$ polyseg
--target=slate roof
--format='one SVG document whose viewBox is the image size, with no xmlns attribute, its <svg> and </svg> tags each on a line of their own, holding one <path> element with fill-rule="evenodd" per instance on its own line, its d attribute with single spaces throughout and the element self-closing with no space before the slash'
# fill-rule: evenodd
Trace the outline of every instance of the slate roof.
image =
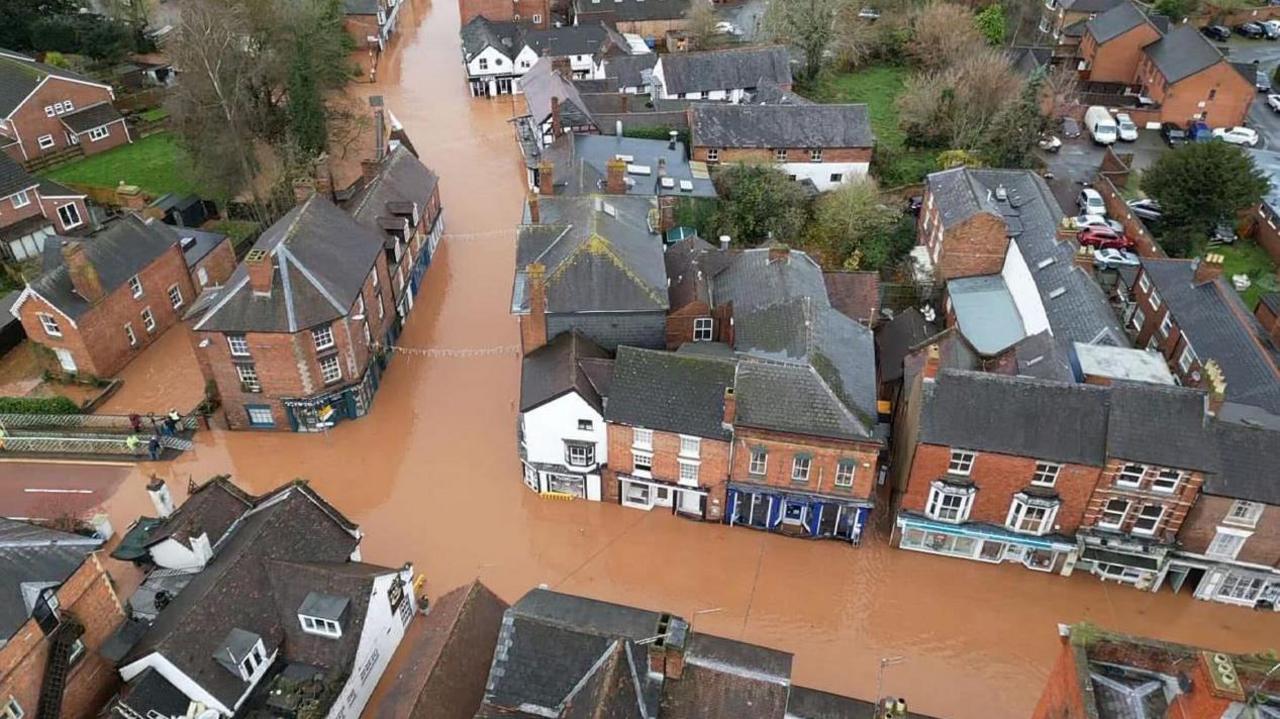
<svg viewBox="0 0 1280 719">
<path fill-rule="evenodd" d="M 1259 298 L 1261 303 L 1269 309 L 1274 314 L 1280 317 L 1280 292 L 1266 292 Z"/>
<path fill-rule="evenodd" d="M 541 58 L 521 77 L 520 84 L 528 114 L 535 123 L 542 123 L 552 116 L 552 98 L 558 98 L 562 124 L 565 128 L 597 125 L 575 84 L 554 68 L 552 58 Z"/>
<path fill-rule="evenodd" d="M 113 715 L 128 714 L 115 709 L 114 705 L 118 704 L 145 717 L 148 710 L 156 712 L 161 716 L 185 716 L 190 708 L 191 700 L 153 668 L 148 667 L 124 687 L 120 694 L 112 703 Z"/>
<path fill-rule="evenodd" d="M 1192 25 L 1180 25 L 1159 40 L 1148 45 L 1143 50 L 1164 76 L 1166 81 L 1172 84 L 1225 60 L 1221 51 L 1216 47 Z"/>
<path fill-rule="evenodd" d="M 878 327 L 875 333 L 878 362 L 878 376 L 881 383 L 896 381 L 903 377 L 903 362 L 911 349 L 937 333 L 938 328 L 935 324 L 926 322 L 920 311 L 913 307 L 900 313 L 892 319 Z"/>
<path fill-rule="evenodd" d="M 465 60 L 470 60 L 488 47 L 492 47 L 509 59 L 513 59 L 521 50 L 523 46 L 521 27 L 513 21 L 492 21 L 478 14 L 461 28 L 460 33 Z"/>
<path fill-rule="evenodd" d="M 796 297 L 810 297 L 825 305 L 827 301 L 826 286 L 821 267 L 806 252 L 787 249 L 785 259 L 770 260 L 770 247 L 759 247 L 739 251 L 724 269 L 714 276 L 713 297 L 715 306 L 732 302 L 735 314 L 771 305 Z"/>
<path fill-rule="evenodd" d="M 789 86 L 792 80 L 788 50 L 782 46 L 760 46 L 737 49 L 672 53 L 662 55 L 659 61 L 667 94 L 673 95 L 694 92 L 706 92 L 716 90 L 749 89 L 758 87 L 762 80 Z M 645 5 L 653 0 L 644 0 Z"/>
<path fill-rule="evenodd" d="M 378 173 L 369 181 L 364 184 L 342 205 L 356 222 L 377 233 L 387 235 L 382 220 L 402 221 L 415 205 L 421 216 L 425 216 L 428 210 L 428 204 L 436 190 L 439 177 L 424 164 L 407 148 L 399 144 L 380 161 Z M 407 217 L 412 224 L 412 216 Z"/>
<path fill-rule="evenodd" d="M 1024 77 L 1028 76 L 1046 66 L 1051 61 L 1053 54 L 1052 48 L 1044 47 L 1023 47 L 1011 47 L 1007 52 L 1010 63 L 1016 71 Z"/>
<path fill-rule="evenodd" d="M 666 352 L 623 346 L 618 348 L 605 418 L 609 422 L 727 441 L 731 435 L 723 426 L 724 389 L 734 386 L 735 361 L 704 356 Z"/>
<path fill-rule="evenodd" d="M 576 25 L 538 29 L 531 28 L 523 30 L 523 43 L 533 49 L 538 56 L 553 56 L 585 55 L 598 56 L 607 51 L 627 52 L 628 48 L 625 39 L 610 27 L 601 22 Z"/>
<path fill-rule="evenodd" d="M 1129 0 L 1062 0 L 1061 7 L 1068 12 L 1085 13 L 1103 13 Z"/>
<path fill-rule="evenodd" d="M 22 627 L 29 617 L 40 589 L 59 586 L 71 577 L 89 555 L 103 544 L 103 540 L 50 529 L 16 520 L 0 517 L 0 648 Z"/>
<path fill-rule="evenodd" d="M 1111 9 L 1090 19 L 1086 25 L 1086 30 L 1095 40 L 1099 44 L 1103 44 L 1124 34 L 1140 26 L 1148 23 L 1146 15 L 1131 2 L 1124 2 Z"/>
<path fill-rule="evenodd" d="M 66 242 L 80 242 L 83 246 L 85 256 L 96 270 L 105 296 L 127 283 L 128 279 L 142 272 L 178 242 L 178 238 L 169 227 L 156 220 L 143 220 L 138 215 L 128 214 L 88 237 L 72 239 L 51 236 L 45 240 L 43 273 L 29 283 L 30 288 L 72 319 L 78 318 L 92 306 L 76 292 L 62 257 L 61 248 Z"/>
<path fill-rule="evenodd" d="M 727 148 L 829 148 L 871 148 L 875 141 L 865 104 L 762 105 L 699 103 L 689 107 L 691 137 L 694 145 Z"/>
<path fill-rule="evenodd" d="M 666 280 L 661 239 L 649 231 L 649 213 L 655 211 L 651 198 L 612 196 L 606 199 L 594 196 L 553 196 L 539 199 L 541 225 L 520 226 L 513 300 L 513 312 L 528 312 L 527 265 L 536 262 L 544 264 L 548 313 L 562 313 L 601 311 L 663 311 L 667 309 Z"/>
<path fill-rule="evenodd" d="M 664 685 L 661 717 L 665 719 L 679 719 L 701 717 L 708 719 L 738 719 L 744 717 L 782 717 L 787 713 L 793 655 L 765 647 L 703 634 L 692 634 L 685 652 L 683 674 L 679 680 L 668 680 Z"/>
<path fill-rule="evenodd" d="M 1077 381 L 1071 354 L 1066 342 L 1054 337 L 1047 330 L 1026 337 L 1009 349 L 1012 360 L 1011 372 L 1016 375 L 1069 382 Z M 1089 348 L 1096 345 L 1081 345 Z"/>
<path fill-rule="evenodd" d="M 657 53 L 650 52 L 636 55 L 617 56 L 608 58 L 605 64 L 605 71 L 606 77 L 616 79 L 617 85 L 621 87 L 642 87 L 650 83 L 652 70 L 656 64 L 658 57 Z"/>
<path fill-rule="evenodd" d="M 1227 383 L 1226 394 L 1229 401 L 1256 406 L 1275 414 L 1280 414 L 1280 371 L 1277 367 L 1276 351 L 1265 331 L 1224 278 L 1198 285 L 1193 284 L 1195 261 L 1143 258 L 1142 267 L 1201 362 L 1216 360 L 1223 371 Z"/>
<path fill-rule="evenodd" d="M 275 266 L 270 295 L 256 295 L 250 287 L 247 267 L 241 262 L 214 300 L 211 307 L 195 325 L 198 330 L 228 332 L 295 332 L 346 316 L 383 247 L 384 235 L 360 224 L 326 198 L 314 194 L 287 213 L 260 236 L 252 248 L 265 251 Z"/>
<path fill-rule="evenodd" d="M 23 190 L 29 190 L 39 186 L 40 180 L 30 174 L 17 162 L 10 158 L 8 154 L 0 152 L 0 199 L 6 198 Z"/>
<path fill-rule="evenodd" d="M 543 151 L 543 158 L 553 163 L 556 194 L 590 194 L 604 192 L 608 162 L 617 156 L 631 157 L 627 164 L 634 168 L 643 167 L 648 169 L 647 175 L 632 170 L 626 173 L 628 184 L 626 194 L 642 196 L 679 196 L 715 198 L 716 191 L 704 164 L 697 162 L 697 168 L 688 160 L 684 143 L 676 142 L 673 148 L 669 141 L 628 137 L 617 135 L 567 134 L 558 138 Z M 672 187 L 663 187 L 662 177 L 670 178 Z M 687 191 L 681 186 L 682 182 L 690 183 L 691 189 Z"/>
<path fill-rule="evenodd" d="M 1184 387 L 1126 382 L 1113 382 L 1109 389 L 1110 409 L 1107 425 L 1107 450 L 1109 456 L 1161 466 L 1212 472 L 1218 469 L 1218 460 L 1205 410 L 1206 404 L 1204 391 Z"/>
<path fill-rule="evenodd" d="M 711 303 L 711 277 L 731 261 L 731 255 L 718 249 L 694 234 L 668 246 L 664 254 L 664 262 L 668 279 L 668 293 L 670 309 L 677 310 L 694 302 Z"/>
<path fill-rule="evenodd" d="M 598 19 L 611 23 L 622 21 L 675 20 L 685 18 L 692 5 L 691 0 L 601 0 L 597 3 L 590 0 L 574 0 L 574 15 L 581 22 L 585 20 L 594 21 Z"/>
<path fill-rule="evenodd" d="M 65 114 L 59 117 L 63 125 L 76 134 L 84 133 L 96 128 L 115 122 L 123 120 L 122 116 L 110 102 L 103 101 L 81 108 L 71 113 Z"/>
<path fill-rule="evenodd" d="M 124 666 L 157 652 L 226 706 L 234 706 L 249 686 L 213 657 L 224 650 L 224 641 L 237 632 L 260 636 L 269 654 L 278 649 L 287 661 L 316 667 L 335 677 L 349 672 L 360 637 L 373 577 L 395 571 L 348 560 L 359 543 L 357 528 L 299 480 L 254 499 L 255 508 L 237 522 L 212 559 L 166 607 L 120 665 Z M 308 594 L 313 591 L 349 598 L 351 605 L 341 639 L 321 638 L 302 634 L 296 613 Z"/>
<path fill-rule="evenodd" d="M 1220 464 L 1219 471 L 1206 476 L 1201 490 L 1208 494 L 1280 506 L 1280 483 L 1275 476 L 1275 469 L 1280 463 L 1280 432 L 1274 427 L 1263 427 L 1240 422 L 1220 420 L 1214 424 L 1213 433 Z"/>
<path fill-rule="evenodd" d="M 148 533 L 146 546 L 152 546 L 170 537 L 185 544 L 193 538 L 207 533 L 210 545 L 216 547 L 230 527 L 254 506 L 253 497 L 239 488 L 227 478 L 222 476 L 212 478 L 192 492 L 181 506 Z"/>
<path fill-rule="evenodd" d="M 110 88 L 77 73 L 38 62 L 27 56 L 0 48 L 0 117 L 7 117 L 19 107 L 36 87 L 47 77 L 51 76 L 74 80 L 99 86 L 105 90 Z"/>
<path fill-rule="evenodd" d="M 448 592 L 433 602 L 425 618 L 410 624 L 403 641 L 366 708 L 365 715 L 371 719 L 407 719 L 429 716 L 433 719 L 472 719 L 483 698 L 487 675 L 504 613 L 509 606 L 477 580 Z"/>
<path fill-rule="evenodd" d="M 988 198 L 988 190 L 978 182 L 975 175 L 965 167 L 955 168 L 929 174 L 924 182 L 936 205 L 943 228 L 948 228 L 961 224 L 977 214 L 984 213 L 1001 216 L 992 199 Z"/>
<path fill-rule="evenodd" d="M 562 333 L 543 346 L 525 356 L 522 362 L 521 377 L 520 411 L 527 412 L 572 390 L 599 412 L 603 412 L 605 395 L 592 379 L 583 360 L 600 360 L 606 363 L 605 370 L 607 375 L 611 375 L 611 356 L 585 336 L 575 331 Z"/>
<path fill-rule="evenodd" d="M 878 319 L 880 303 L 880 281 L 878 272 L 870 271 L 826 271 L 823 275 L 829 302 L 836 309 L 857 322 L 871 327 Z"/>
<path fill-rule="evenodd" d="M 818 104 L 798 94 L 785 88 L 773 80 L 762 79 L 755 90 L 745 102 L 755 105 L 800 105 L 804 106 Z"/>
<path fill-rule="evenodd" d="M 220 233 L 175 226 L 166 224 L 165 226 L 177 237 L 183 250 L 184 258 L 188 267 L 193 267 L 203 259 L 219 245 L 228 240 L 227 235 Z"/>
</svg>

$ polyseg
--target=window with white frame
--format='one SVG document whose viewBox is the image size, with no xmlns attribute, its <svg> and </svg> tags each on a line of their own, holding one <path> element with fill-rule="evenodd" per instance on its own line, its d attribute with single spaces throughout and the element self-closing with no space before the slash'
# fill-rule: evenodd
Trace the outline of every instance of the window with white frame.
<svg viewBox="0 0 1280 719">
<path fill-rule="evenodd" d="M 709 317 L 698 317 L 694 321 L 693 341 L 711 341 L 713 338 L 713 319 Z"/>
<path fill-rule="evenodd" d="M 1138 515 L 1135 519 L 1132 530 L 1134 534 L 1149 535 L 1155 534 L 1158 528 L 1160 522 L 1165 512 L 1164 506 L 1159 504 L 1146 504 L 1141 509 Z"/>
<path fill-rule="evenodd" d="M 1139 277 L 1138 283 L 1140 288 L 1144 292 L 1149 292 L 1151 288 L 1150 282 L 1149 278 L 1144 271 Z"/>
<path fill-rule="evenodd" d="M 342 379 L 342 373 L 339 361 L 337 355 L 332 355 L 321 359 L 319 363 L 323 382 L 329 384 L 336 382 Z"/>
<path fill-rule="evenodd" d="M 750 450 L 748 473 L 754 475 L 764 475 L 767 470 L 767 451 L 762 447 L 755 447 Z"/>
<path fill-rule="evenodd" d="M 247 680 L 255 674 L 265 661 L 265 653 L 260 639 L 251 649 L 247 655 L 240 661 L 240 667 L 243 678 Z"/>
<path fill-rule="evenodd" d="M 381 321 L 385 316 L 385 308 L 383 298 L 380 292 L 377 296 L 378 317 Z"/>
<path fill-rule="evenodd" d="M 481 71 L 486 71 L 488 68 L 488 59 L 483 57 L 478 59 L 478 69 Z"/>
<path fill-rule="evenodd" d="M 1171 313 L 1167 312 L 1166 311 L 1159 326 L 1159 333 L 1162 338 L 1168 338 L 1172 328 Z"/>
<path fill-rule="evenodd" d="M 810 158 L 811 162 L 818 163 L 822 162 L 823 155 L 823 151 L 820 147 L 816 149 L 810 149 Z"/>
<path fill-rule="evenodd" d="M 1239 601 L 1254 602 L 1268 582 L 1260 577 L 1246 575 L 1233 572 L 1227 575 L 1218 591 L 1218 596 Z"/>
<path fill-rule="evenodd" d="M 1148 296 L 1148 300 L 1150 307 L 1154 310 L 1158 310 L 1161 305 L 1161 299 L 1156 291 L 1152 290 Z"/>
<path fill-rule="evenodd" d="M 1175 492 L 1178 488 L 1183 478 L 1183 472 L 1175 469 L 1162 468 L 1157 473 L 1151 484 L 1151 489 L 1158 492 L 1171 493 Z"/>
<path fill-rule="evenodd" d="M 1189 344 L 1184 346 L 1179 358 L 1178 363 L 1180 370 L 1184 373 L 1189 372 L 1191 368 L 1197 360 L 1197 356 Z"/>
<path fill-rule="evenodd" d="M 774 155 L 775 161 L 782 162 L 786 162 L 787 158 L 787 148 L 778 148 L 774 150 Z"/>
<path fill-rule="evenodd" d="M 19 209 L 25 207 L 31 203 L 29 192 L 24 190 L 12 195 L 10 199 L 12 205 L 14 209 Z"/>
<path fill-rule="evenodd" d="M 167 293 L 171 305 L 175 310 L 180 308 L 184 302 L 180 287 L 175 283 L 168 288 Z"/>
<path fill-rule="evenodd" d="M 643 451 L 633 450 L 632 455 L 633 471 L 638 474 L 642 474 L 647 475 L 652 472 L 653 456 L 651 452 Z"/>
<path fill-rule="evenodd" d="M 124 330 L 130 346 L 136 346 L 138 343 L 134 330 L 131 323 L 124 323 Z"/>
<path fill-rule="evenodd" d="M 840 460 L 837 464 L 834 480 L 834 485 L 838 487 L 852 487 L 856 464 L 854 460 Z"/>
<path fill-rule="evenodd" d="M 708 148 L 706 151 L 706 162 L 717 162 L 718 160 L 719 148 Z"/>
<path fill-rule="evenodd" d="M 651 450 L 653 446 L 653 433 L 651 429 L 635 427 L 632 430 L 633 439 L 632 444 L 635 448 L 640 449 Z"/>
<path fill-rule="evenodd" d="M 578 429 L 580 431 L 588 431 L 588 432 L 593 430 L 593 421 L 589 419 L 579 419 L 577 423 Z"/>
<path fill-rule="evenodd" d="M 1036 501 L 1024 495 L 1018 494 L 1012 500 L 1006 520 L 1006 526 L 1013 531 L 1027 534 L 1042 535 L 1051 530 L 1057 510 L 1057 502 Z"/>
<path fill-rule="evenodd" d="M 378 288 L 380 283 L 380 279 L 377 270 L 376 266 L 370 271 L 370 280 L 374 289 Z"/>
<path fill-rule="evenodd" d="M 582 467 L 589 466 L 595 463 L 595 443 L 565 441 L 565 453 L 566 463 L 570 466 Z"/>
<path fill-rule="evenodd" d="M 1236 500 L 1229 509 L 1223 521 L 1227 523 L 1243 526 L 1256 527 L 1263 512 L 1263 507 L 1261 503 L 1243 500 Z"/>
<path fill-rule="evenodd" d="M 700 453 L 700 438 L 696 437 L 682 436 L 680 438 L 680 444 L 679 455 L 692 458 L 698 458 Z"/>
<path fill-rule="evenodd" d="M 88 137 L 91 142 L 99 141 L 110 136 L 110 131 L 108 126 L 102 126 L 91 129 L 88 133 Z"/>
<path fill-rule="evenodd" d="M 793 466 L 791 478 L 793 482 L 807 482 L 809 478 L 811 466 L 811 459 L 810 455 L 798 454 L 793 457 Z"/>
<path fill-rule="evenodd" d="M 57 213 L 60 221 L 64 229 L 68 230 L 80 226 L 83 222 L 77 206 L 74 202 L 57 207 Z"/>
<path fill-rule="evenodd" d="M 966 521 L 971 509 L 975 492 L 973 488 L 954 487 L 941 482 L 933 482 L 926 506 L 926 514 L 930 517 L 937 520 L 952 523 L 960 523 Z"/>
<path fill-rule="evenodd" d="M 321 351 L 333 348 L 335 343 L 331 325 L 325 325 L 312 329 L 313 342 L 316 350 Z"/>
<path fill-rule="evenodd" d="M 0 719 L 22 719 L 25 715 L 24 710 L 16 698 L 10 696 L 0 712 Z"/>
<path fill-rule="evenodd" d="M 246 336 L 239 334 L 227 335 L 226 338 L 231 356 L 248 356 L 250 352 Z"/>
<path fill-rule="evenodd" d="M 261 391 L 261 385 L 257 374 L 255 365 L 248 363 L 238 363 L 234 365 L 235 367 L 243 388 L 246 392 L 256 393 Z"/>
<path fill-rule="evenodd" d="M 976 456 L 974 452 L 956 449 L 952 449 L 950 453 L 948 472 L 952 474 L 967 476 L 971 473 L 972 467 Z"/>
<path fill-rule="evenodd" d="M 151 332 L 155 330 L 156 326 L 156 322 L 153 314 L 149 307 L 147 307 L 142 310 L 140 314 L 143 322 L 144 328 L 147 332 Z"/>
<path fill-rule="evenodd" d="M 48 134 L 37 137 L 37 142 L 40 149 L 47 149 L 51 148 L 56 144 L 53 135 Z"/>
<path fill-rule="evenodd" d="M 1106 529 L 1119 529 L 1123 524 L 1130 508 L 1130 503 L 1126 500 L 1118 498 L 1111 498 L 1104 506 L 1101 514 L 1098 520 L 1098 527 Z"/>
<path fill-rule="evenodd" d="M 328 619 L 303 615 L 298 615 L 304 631 L 307 633 L 336 638 L 341 636 L 341 626 L 336 622 Z"/>
<path fill-rule="evenodd" d="M 266 406 L 258 405 L 246 406 L 247 414 L 250 424 L 256 426 L 273 426 L 275 421 L 271 408 Z"/>
<path fill-rule="evenodd" d="M 1206 551 L 1206 555 L 1213 558 L 1231 561 L 1236 559 L 1251 533 L 1244 531 L 1227 529 L 1219 527 L 1216 532 L 1215 536 Z"/>
<path fill-rule="evenodd" d="M 129 278 L 128 282 L 133 298 L 140 298 L 143 294 L 143 287 L 139 277 L 136 275 Z"/>
<path fill-rule="evenodd" d="M 698 482 L 699 468 L 697 463 L 682 461 L 678 461 L 678 476 L 681 483 L 691 483 L 695 484 Z"/>
<path fill-rule="evenodd" d="M 1130 323 L 1133 328 L 1137 330 L 1141 330 L 1145 323 L 1145 315 L 1140 307 L 1135 307 L 1131 319 Z"/>
<path fill-rule="evenodd" d="M 1130 463 L 1122 466 L 1119 472 L 1116 476 L 1115 482 L 1117 486 L 1133 488 L 1140 486 L 1142 480 L 1146 471 L 1145 465 Z"/>
<path fill-rule="evenodd" d="M 38 313 L 37 316 L 46 335 L 53 337 L 62 337 L 62 332 L 56 318 L 51 315 L 44 313 Z"/>
<path fill-rule="evenodd" d="M 1037 486 L 1051 487 L 1055 485 L 1059 475 L 1062 465 L 1050 462 L 1036 462 L 1035 469 L 1030 483 Z"/>
</svg>

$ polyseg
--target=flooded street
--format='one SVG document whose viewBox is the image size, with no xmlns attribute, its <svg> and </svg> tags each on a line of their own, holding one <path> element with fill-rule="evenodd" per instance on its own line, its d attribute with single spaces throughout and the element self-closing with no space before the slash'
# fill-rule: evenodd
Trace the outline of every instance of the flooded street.
<svg viewBox="0 0 1280 719">
<path fill-rule="evenodd" d="M 509 601 L 536 585 L 693 616 L 699 610 L 720 609 L 697 617 L 695 628 L 794 652 L 797 683 L 867 698 L 875 694 L 877 662 L 888 655 L 906 659 L 885 671 L 885 692 L 905 696 L 916 709 L 958 719 L 1028 716 L 1058 649 L 1056 623 L 1086 621 L 1116 629 L 1243 652 L 1277 645 L 1278 616 L 1103 584 L 1088 576 L 1051 577 L 1014 566 L 993 566 L 890 549 L 883 537 L 873 536 L 862 547 L 798 540 L 609 505 L 543 500 L 523 488 L 515 446 L 519 360 L 506 353 L 456 358 L 401 356 L 394 358 L 367 418 L 341 424 L 326 434 L 200 432 L 196 449 L 170 464 L 144 463 L 130 470 L 108 506 L 118 532 L 137 511 L 151 511 L 143 488 L 148 472 L 159 472 L 182 497 L 187 481 L 225 472 L 250 491 L 263 491 L 302 476 L 364 529 L 363 557 L 392 567 L 410 559 L 425 576 L 432 598 L 477 576 Z M 517 322 L 508 313 L 516 224 L 523 199 L 521 160 L 508 123 L 513 111 L 511 99 L 471 100 L 461 73 L 456 6 L 451 0 L 405 0 L 396 47 L 380 64 L 378 85 L 356 85 L 357 94 L 382 95 L 428 164 L 440 175 L 447 232 L 399 344 L 406 347 L 467 350 L 518 345 Z M 122 410 L 131 390 L 156 409 L 190 404 L 166 395 L 168 364 L 128 367 L 125 389 L 109 405 Z M 31 465 L 0 464 L 0 486 L 11 486 Z M 83 469 L 60 465 L 41 472 L 77 474 Z M 97 492 L 118 481 L 108 473 Z M 161 342 L 186 341 L 174 331 Z"/>
</svg>

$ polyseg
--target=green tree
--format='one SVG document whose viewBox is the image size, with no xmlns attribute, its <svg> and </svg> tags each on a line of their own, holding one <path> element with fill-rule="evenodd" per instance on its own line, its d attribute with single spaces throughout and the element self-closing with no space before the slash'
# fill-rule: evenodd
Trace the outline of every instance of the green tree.
<svg viewBox="0 0 1280 719">
<path fill-rule="evenodd" d="M 983 148 L 983 154 L 987 162 L 993 167 L 1026 168 L 1034 165 L 1037 142 L 1048 126 L 1048 119 L 1042 111 L 1041 94 L 1043 75 L 1038 73 L 1025 83 L 1019 98 L 999 111 L 988 130 Z"/>
<path fill-rule="evenodd" d="M 1164 154 L 1142 174 L 1141 189 L 1161 204 L 1165 230 L 1161 236 L 1161 244 L 1168 253 L 1175 256 L 1187 256 L 1193 253 L 1215 223 L 1234 217 L 1237 212 L 1255 206 L 1270 186 L 1267 176 L 1255 166 L 1251 158 L 1239 147 L 1221 141 L 1186 144 Z"/>
<path fill-rule="evenodd" d="M 1193 6 L 1191 0 L 1157 0 L 1153 5 L 1154 14 L 1166 16 L 1173 22 L 1179 22 L 1188 16 Z"/>
<path fill-rule="evenodd" d="M 73 0 L 0 0 L 0 18 L 4 18 L 0 25 L 0 47 L 17 51 L 29 51 L 34 49 L 32 26 L 39 19 L 57 16 L 72 15 L 78 11 L 78 3 Z"/>
<path fill-rule="evenodd" d="M 998 3 L 992 3 L 976 15 L 975 22 L 978 30 L 990 45 L 997 46 L 1003 44 L 1007 29 L 1007 22 L 1003 6 Z"/>
<path fill-rule="evenodd" d="M 826 265 L 843 267 L 847 269 L 879 269 L 898 258 L 894 240 L 903 213 L 897 208 L 883 203 L 875 180 L 867 179 L 846 183 L 833 191 L 822 195 L 815 204 L 813 221 L 810 227 L 810 240 L 820 249 Z"/>
<path fill-rule="evenodd" d="M 710 236 L 729 235 L 736 242 L 747 245 L 759 244 L 770 238 L 784 242 L 799 235 L 808 218 L 807 197 L 803 189 L 780 170 L 764 165 L 733 165 L 723 169 L 715 176 L 715 185 L 721 200 L 713 219 L 714 232 Z"/>
<path fill-rule="evenodd" d="M 774 40 L 792 45 L 800 50 L 804 57 L 803 78 L 809 80 L 815 78 L 821 69 L 828 46 L 833 40 L 836 15 L 841 0 L 773 0 L 768 6 L 765 14 L 764 25 L 767 34 Z"/>
</svg>

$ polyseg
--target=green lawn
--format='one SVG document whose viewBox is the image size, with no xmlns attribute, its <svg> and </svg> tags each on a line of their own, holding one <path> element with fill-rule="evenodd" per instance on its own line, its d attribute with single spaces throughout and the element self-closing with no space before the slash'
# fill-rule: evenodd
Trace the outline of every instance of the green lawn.
<svg viewBox="0 0 1280 719">
<path fill-rule="evenodd" d="M 186 154 L 170 133 L 160 133 L 54 169 L 45 173 L 50 179 L 61 182 L 108 188 L 114 188 L 122 182 L 138 186 L 148 194 L 159 195 L 169 192 L 184 194 L 194 193 L 195 189 Z"/>
<path fill-rule="evenodd" d="M 909 73 L 908 68 L 886 65 L 877 65 L 850 73 L 825 73 L 816 81 L 801 91 L 815 101 L 827 103 L 866 103 L 873 131 L 880 151 L 888 150 L 892 161 L 882 171 L 881 183 L 885 186 L 895 186 L 920 182 L 926 174 L 937 169 L 935 151 L 911 149 L 905 147 L 905 136 L 899 126 L 896 100 L 903 90 Z"/>
<path fill-rule="evenodd" d="M 1224 266 L 1223 275 L 1229 282 L 1232 275 L 1247 274 L 1254 283 L 1241 295 L 1245 303 L 1251 310 L 1256 306 L 1262 294 L 1269 290 L 1271 278 L 1275 276 L 1276 266 L 1266 251 L 1252 241 L 1242 238 L 1232 245 L 1216 245 L 1210 251 L 1224 255 Z"/>
</svg>

